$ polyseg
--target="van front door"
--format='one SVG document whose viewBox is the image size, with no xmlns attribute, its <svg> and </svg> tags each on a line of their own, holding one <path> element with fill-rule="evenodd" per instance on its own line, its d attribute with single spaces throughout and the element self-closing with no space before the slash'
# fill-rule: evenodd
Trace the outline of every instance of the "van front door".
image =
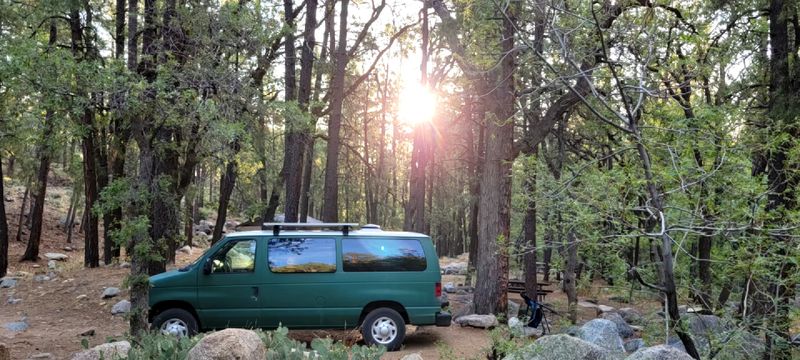
<svg viewBox="0 0 800 360">
<path fill-rule="evenodd" d="M 203 328 L 218 328 L 235 327 L 254 328 L 263 326 L 262 313 L 264 291 L 262 281 L 266 266 L 257 262 L 265 257 L 259 253 L 265 248 L 261 243 L 264 239 L 231 239 L 215 253 L 207 258 L 204 271 L 199 273 L 198 286 L 198 310 Z"/>
</svg>

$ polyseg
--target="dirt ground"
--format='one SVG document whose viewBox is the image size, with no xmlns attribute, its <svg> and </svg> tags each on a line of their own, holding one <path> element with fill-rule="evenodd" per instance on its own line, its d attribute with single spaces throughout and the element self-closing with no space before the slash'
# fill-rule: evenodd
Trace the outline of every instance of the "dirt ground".
<svg viewBox="0 0 800 360">
<path fill-rule="evenodd" d="M 18 261 L 25 249 L 28 232 L 23 227 L 22 242 L 15 241 L 22 198 L 22 188 L 12 186 L 6 194 L 12 201 L 6 202 L 11 237 L 9 275 L 21 278 L 14 289 L 0 289 L 0 324 L 25 320 L 29 326 L 27 330 L 14 333 L 0 326 L 0 341 L 10 347 L 12 359 L 28 359 L 38 354 L 49 353 L 56 359 L 67 359 L 82 348 L 81 341 L 86 338 L 90 346 L 125 337 L 128 324 L 122 316 L 111 316 L 111 307 L 117 302 L 128 297 L 123 282 L 129 270 L 116 264 L 95 269 L 83 269 L 83 236 L 76 231 L 71 244 L 66 242 L 66 232 L 59 223 L 66 213 L 69 195 L 65 188 L 48 189 L 48 195 L 41 248 L 42 259 L 35 263 Z M 460 359 L 484 359 L 490 344 L 489 331 L 480 329 L 466 328 L 455 325 L 447 328 L 409 326 L 404 347 L 399 351 L 386 354 L 384 359 L 399 359 L 406 354 L 419 353 L 426 359 L 438 359 L 443 352 Z M 48 252 L 64 253 L 70 257 L 66 261 L 57 262 L 56 277 L 46 281 L 36 281 L 34 276 L 48 274 L 48 264 L 43 255 Z M 330 336 L 336 339 L 348 337 L 348 333 L 333 331 L 291 332 L 292 337 L 301 340 L 316 336 Z M 193 249 L 192 254 L 178 253 L 178 265 L 186 264 L 202 253 L 202 249 Z M 567 302 L 564 295 L 558 291 L 548 296 L 547 301 L 558 308 Z M 105 287 L 117 287 L 123 290 L 116 298 L 101 299 Z M 596 315 L 587 309 L 580 309 L 581 319 L 591 319 Z M 443 282 L 463 283 L 463 277 L 445 276 Z M 465 261 L 465 259 L 443 259 L 443 263 L 454 261 Z M 20 303 L 10 304 L 9 299 L 21 299 Z M 511 294 L 511 299 L 522 302 L 517 295 Z M 95 334 L 90 336 L 81 335 L 92 330 Z M 554 324 L 560 323 L 558 318 L 550 320 Z"/>
</svg>

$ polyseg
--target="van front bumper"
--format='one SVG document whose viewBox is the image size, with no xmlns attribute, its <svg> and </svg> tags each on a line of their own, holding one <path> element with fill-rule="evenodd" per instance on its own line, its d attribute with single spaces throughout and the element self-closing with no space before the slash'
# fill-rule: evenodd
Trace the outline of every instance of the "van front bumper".
<svg viewBox="0 0 800 360">
<path fill-rule="evenodd" d="M 438 327 L 449 327 L 451 324 L 452 316 L 449 312 L 443 311 L 441 312 L 437 312 L 435 316 L 435 325 Z"/>
</svg>

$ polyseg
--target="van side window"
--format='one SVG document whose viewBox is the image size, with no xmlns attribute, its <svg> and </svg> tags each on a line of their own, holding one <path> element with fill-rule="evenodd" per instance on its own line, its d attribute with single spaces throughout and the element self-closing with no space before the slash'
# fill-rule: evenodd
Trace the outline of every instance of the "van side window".
<svg viewBox="0 0 800 360">
<path fill-rule="evenodd" d="M 255 268 L 256 248 L 256 240 L 245 240 L 241 241 L 231 242 L 224 247 L 212 257 L 212 273 L 225 273 L 248 272 L 254 272 Z"/>
<path fill-rule="evenodd" d="M 336 271 L 336 244 L 335 239 L 331 238 L 279 238 L 268 240 L 268 262 L 270 271 L 274 273 L 332 273 Z"/>
<path fill-rule="evenodd" d="M 417 240 L 409 239 L 342 239 L 343 271 L 350 272 L 385 271 L 424 271 L 428 265 L 421 243 Z"/>
</svg>

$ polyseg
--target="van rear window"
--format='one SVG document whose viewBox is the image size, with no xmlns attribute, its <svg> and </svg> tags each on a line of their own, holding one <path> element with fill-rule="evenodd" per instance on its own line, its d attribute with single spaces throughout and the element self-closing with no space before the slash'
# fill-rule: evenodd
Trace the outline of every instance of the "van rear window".
<svg viewBox="0 0 800 360">
<path fill-rule="evenodd" d="M 421 243 L 417 240 L 407 239 L 342 239 L 343 270 L 347 272 L 414 271 L 422 271 L 426 269 L 427 263 Z"/>
<path fill-rule="evenodd" d="M 332 273 L 336 271 L 336 246 L 335 239 L 330 238 L 281 238 L 268 240 L 268 262 L 270 271 L 277 273 Z"/>
</svg>

